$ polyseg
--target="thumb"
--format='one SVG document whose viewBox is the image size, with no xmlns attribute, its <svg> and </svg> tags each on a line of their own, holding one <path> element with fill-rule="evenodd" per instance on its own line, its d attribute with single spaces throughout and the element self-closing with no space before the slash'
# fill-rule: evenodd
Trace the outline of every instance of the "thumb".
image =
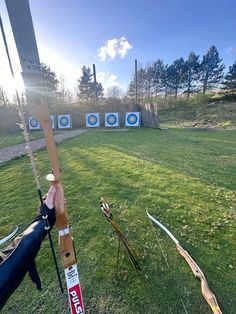
<svg viewBox="0 0 236 314">
<path fill-rule="evenodd" d="M 53 208 L 54 206 L 54 198 L 56 191 L 56 187 L 53 185 L 51 185 L 51 187 L 49 189 L 46 199 L 44 203 L 46 204 L 49 209 Z"/>
</svg>

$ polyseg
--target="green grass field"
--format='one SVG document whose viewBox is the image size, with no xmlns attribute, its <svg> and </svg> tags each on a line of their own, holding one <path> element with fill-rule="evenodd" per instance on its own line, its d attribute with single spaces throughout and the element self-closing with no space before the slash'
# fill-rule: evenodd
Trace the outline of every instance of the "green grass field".
<svg viewBox="0 0 236 314">
<path fill-rule="evenodd" d="M 236 144 L 236 131 L 196 131 L 184 129 L 153 130 L 149 129 L 139 129 L 126 132 L 87 132 L 80 136 L 61 143 L 58 147 L 58 151 L 69 214 L 70 224 L 75 242 L 86 313 L 119 314 L 133 313 L 168 314 L 207 314 L 213 313 L 200 293 L 200 283 L 194 276 L 186 262 L 176 251 L 175 245 L 163 231 L 152 226 L 145 213 L 146 209 L 172 232 L 201 268 L 224 314 L 234 314 L 236 307 L 236 265 L 235 234 Z M 7 234 L 17 225 L 26 225 L 34 215 L 38 202 L 28 158 L 23 158 L 0 165 L 1 206 L 0 233 L 1 238 Z M 46 313 L 51 314 L 68 313 L 67 296 L 61 297 L 50 254 L 48 241 L 44 241 L 36 261 L 44 287 L 42 291 L 38 292 L 27 276 L 9 300 L 2 313 Z M 109 224 L 100 212 L 99 201 L 101 196 L 107 197 L 114 217 L 136 250 L 143 273 L 136 272 L 123 252 L 117 279 L 116 268 L 117 240 Z M 50 169 L 46 151 L 42 150 L 35 153 L 43 191 L 48 190 L 44 177 Z M 53 229 L 53 237 L 57 249 L 57 231 Z M 162 254 L 159 243 L 168 262 L 168 267 Z"/>
<path fill-rule="evenodd" d="M 6 135 L 0 135 L 0 149 L 5 147 L 9 147 L 17 144 L 24 143 L 25 141 L 23 135 L 20 133 L 14 133 L 16 134 Z M 31 132 L 30 135 L 30 139 L 33 140 L 38 139 L 43 137 L 43 132 Z"/>
</svg>

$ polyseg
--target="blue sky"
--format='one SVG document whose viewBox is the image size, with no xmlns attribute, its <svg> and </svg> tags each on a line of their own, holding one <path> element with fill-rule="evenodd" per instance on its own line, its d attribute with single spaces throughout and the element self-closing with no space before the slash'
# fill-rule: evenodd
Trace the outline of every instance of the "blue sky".
<svg viewBox="0 0 236 314">
<path fill-rule="evenodd" d="M 159 58 L 169 64 L 179 57 L 187 58 L 188 54 L 192 51 L 202 56 L 212 44 L 216 46 L 226 66 L 232 65 L 236 58 L 236 1 L 230 0 L 221 1 L 217 0 L 141 0 L 29 0 L 41 61 L 46 62 L 57 74 L 59 78 L 64 76 L 66 85 L 73 90 L 76 84 L 76 79 L 81 75 L 81 67 L 85 65 L 92 68 L 92 63 L 96 64 L 98 80 L 106 87 L 116 84 L 123 88 L 127 87 L 134 69 L 134 60 L 136 59 L 144 65 Z M 17 64 L 13 46 L 13 42 L 4 1 L 0 0 L 0 9 L 15 64 Z M 0 70 L 2 74 L 7 68 L 2 64 L 6 61 L 3 56 L 0 61 Z M 1 56 L 4 52 L 2 44 L 0 44 Z M 15 66 L 19 71 L 19 66 Z M 0 84 L 5 83 L 0 80 Z"/>
</svg>

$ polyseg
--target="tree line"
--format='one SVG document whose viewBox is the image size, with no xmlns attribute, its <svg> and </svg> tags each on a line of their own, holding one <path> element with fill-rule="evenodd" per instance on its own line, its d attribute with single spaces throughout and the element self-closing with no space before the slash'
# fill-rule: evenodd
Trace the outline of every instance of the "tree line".
<svg viewBox="0 0 236 314">
<path fill-rule="evenodd" d="M 225 67 L 215 46 L 211 46 L 207 52 L 200 61 L 200 56 L 191 51 L 186 61 L 183 57 L 176 59 L 171 65 L 164 64 L 163 60 L 158 59 L 145 67 L 140 65 L 137 74 L 137 90 L 139 99 L 154 98 L 160 95 L 164 96 L 173 95 L 176 99 L 179 94 L 186 94 L 188 99 L 191 94 L 201 92 L 204 94 L 214 88 L 221 88 L 233 91 L 236 91 L 236 60 L 225 75 Z M 65 88 L 65 81 L 63 77 L 58 79 L 55 72 L 47 65 L 43 63 L 41 65 L 45 80 L 45 84 L 50 95 L 50 100 L 51 106 L 56 106 L 59 104 L 66 106 L 70 106 L 81 101 L 92 101 L 98 99 L 104 99 L 104 89 L 102 84 L 94 81 L 93 73 L 90 67 L 83 66 L 81 75 L 77 81 L 77 89 L 76 96 L 69 90 Z M 106 98 L 113 100 L 121 97 L 122 93 L 118 86 L 112 86 L 106 92 Z M 130 98 L 135 98 L 135 76 L 133 75 L 126 94 L 124 96 Z M 0 106 L 7 106 L 11 105 L 4 90 L 0 86 Z"/>
<path fill-rule="evenodd" d="M 222 62 L 222 58 L 220 58 L 217 48 L 215 46 L 211 46 L 205 55 L 204 54 L 201 61 L 200 56 L 195 54 L 195 53 L 191 51 L 186 61 L 182 57 L 177 59 L 170 65 L 164 63 L 162 60 L 158 59 L 146 67 L 140 66 L 137 72 L 137 89 L 139 98 L 148 98 L 153 97 L 155 98 L 159 95 L 173 95 L 176 99 L 178 94 L 186 94 L 188 99 L 191 94 L 201 92 L 204 94 L 214 88 L 219 87 L 232 90 L 236 90 L 236 60 L 233 65 L 229 67 L 229 71 L 225 76 L 224 72 L 225 66 Z M 128 87 L 128 97 L 135 97 L 135 75 L 134 75 Z"/>
</svg>

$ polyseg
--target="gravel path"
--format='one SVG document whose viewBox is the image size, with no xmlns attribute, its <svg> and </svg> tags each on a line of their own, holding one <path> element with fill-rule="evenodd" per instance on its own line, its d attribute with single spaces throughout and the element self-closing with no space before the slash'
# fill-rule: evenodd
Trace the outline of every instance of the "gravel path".
<svg viewBox="0 0 236 314">
<path fill-rule="evenodd" d="M 22 143 L 22 144 L 15 145 L 10 147 L 0 149 L 0 163 L 2 163 L 24 155 L 26 154 L 26 143 Z M 62 133 L 54 135 L 55 141 L 58 143 L 68 138 L 74 137 L 81 134 L 85 132 L 85 130 L 74 130 L 72 131 L 62 132 Z M 36 149 L 44 148 L 46 145 L 44 138 L 40 139 L 31 141 L 31 146 L 33 151 L 38 150 Z"/>
</svg>

